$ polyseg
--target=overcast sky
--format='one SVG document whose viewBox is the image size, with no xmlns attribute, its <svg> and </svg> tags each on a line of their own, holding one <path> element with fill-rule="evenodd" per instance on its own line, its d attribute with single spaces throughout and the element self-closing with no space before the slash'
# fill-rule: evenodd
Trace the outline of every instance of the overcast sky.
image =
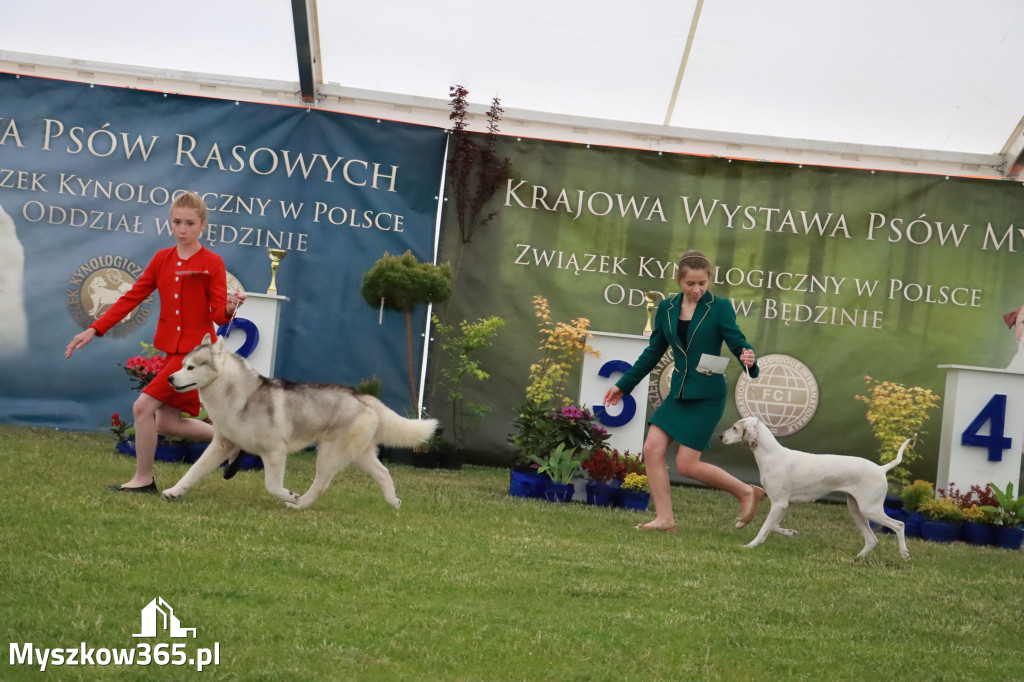
<svg viewBox="0 0 1024 682">
<path fill-rule="evenodd" d="M 771 0 L 705 0 L 671 125 L 687 128 L 942 151 L 999 153 L 1024 113 L 1024 90 L 1016 86 L 1015 70 L 1024 51 L 1024 3 L 1017 0 Z M 450 84 L 466 85 L 472 102 L 485 104 L 495 95 L 509 108 L 663 125 L 697 0 L 520 0 L 516 2 L 393 0 L 359 3 L 319 0 L 324 80 L 349 87 L 446 99 Z M 1 0 L 0 50 L 233 76 L 298 81 L 290 0 L 180 0 L 174 4 L 141 0 Z"/>
</svg>

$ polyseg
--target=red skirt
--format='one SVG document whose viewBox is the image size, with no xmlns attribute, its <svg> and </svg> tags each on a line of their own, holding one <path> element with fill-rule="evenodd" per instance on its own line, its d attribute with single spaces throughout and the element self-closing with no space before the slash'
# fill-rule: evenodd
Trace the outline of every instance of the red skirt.
<svg viewBox="0 0 1024 682">
<path fill-rule="evenodd" d="M 166 354 L 165 366 L 150 383 L 144 388 L 143 392 L 166 404 L 174 406 L 194 417 L 200 414 L 201 404 L 197 390 L 193 390 L 182 393 L 177 392 L 170 384 L 168 379 L 171 374 L 181 369 L 183 361 L 187 354 Z"/>
</svg>

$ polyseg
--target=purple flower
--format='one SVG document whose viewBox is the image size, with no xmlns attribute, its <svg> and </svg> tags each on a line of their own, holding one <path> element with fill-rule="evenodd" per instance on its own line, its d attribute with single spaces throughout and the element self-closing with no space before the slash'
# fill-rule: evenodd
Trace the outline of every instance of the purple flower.
<svg viewBox="0 0 1024 682">
<path fill-rule="evenodd" d="M 584 411 L 574 406 L 566 406 L 561 409 L 560 416 L 574 420 L 589 418 Z"/>
</svg>

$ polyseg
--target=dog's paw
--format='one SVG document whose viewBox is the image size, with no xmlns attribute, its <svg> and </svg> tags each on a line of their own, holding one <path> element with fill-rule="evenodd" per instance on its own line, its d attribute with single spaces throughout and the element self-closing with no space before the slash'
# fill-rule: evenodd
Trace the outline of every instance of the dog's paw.
<svg viewBox="0 0 1024 682">
<path fill-rule="evenodd" d="M 775 528 L 774 531 L 784 536 L 794 538 L 799 537 L 799 532 L 795 530 L 791 529 L 783 528 Z"/>
<path fill-rule="evenodd" d="M 162 491 L 162 495 L 166 500 L 171 501 L 179 498 L 183 493 L 177 490 L 175 486 Z"/>
<path fill-rule="evenodd" d="M 397 510 L 401 509 L 402 502 L 399 498 L 395 498 L 394 502 L 389 503 L 393 506 L 393 508 Z"/>
</svg>

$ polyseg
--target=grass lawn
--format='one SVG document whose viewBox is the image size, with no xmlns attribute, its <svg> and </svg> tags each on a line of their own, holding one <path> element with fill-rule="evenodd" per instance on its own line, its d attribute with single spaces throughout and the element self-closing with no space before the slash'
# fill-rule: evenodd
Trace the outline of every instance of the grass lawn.
<svg viewBox="0 0 1024 682">
<path fill-rule="evenodd" d="M 759 549 L 746 549 L 768 508 L 744 530 L 731 529 L 738 505 L 725 493 L 691 488 L 672 489 L 680 533 L 667 535 L 632 530 L 650 514 L 508 497 L 508 470 L 479 467 L 450 471 L 391 465 L 403 509 L 390 509 L 369 477 L 355 469 L 342 474 L 309 511 L 291 511 L 264 490 L 262 472 L 243 472 L 229 482 L 214 474 L 176 503 L 154 496 L 107 493 L 105 487 L 129 479 L 133 461 L 115 453 L 112 436 L 0 426 L 0 629 L 8 643 L 46 648 L 118 648 L 184 642 L 188 653 L 219 646 L 220 662 L 198 674 L 188 666 L 51 666 L 45 671 L 4 658 L 1 680 L 154 679 L 311 680 L 1023 680 L 1024 553 L 908 539 L 912 560 L 900 560 L 893 535 L 884 535 L 868 559 L 855 559 L 863 543 L 843 505 L 798 505 L 786 522 L 803 534 L 797 540 L 774 535 Z M 140 610 L 158 595 L 171 605 L 182 626 L 198 629 L 195 640 L 140 639 Z M 314 457 L 302 452 L 291 458 L 286 484 L 301 493 L 313 478 Z M 186 471 L 185 465 L 156 464 L 160 489 L 171 486 Z"/>
</svg>

